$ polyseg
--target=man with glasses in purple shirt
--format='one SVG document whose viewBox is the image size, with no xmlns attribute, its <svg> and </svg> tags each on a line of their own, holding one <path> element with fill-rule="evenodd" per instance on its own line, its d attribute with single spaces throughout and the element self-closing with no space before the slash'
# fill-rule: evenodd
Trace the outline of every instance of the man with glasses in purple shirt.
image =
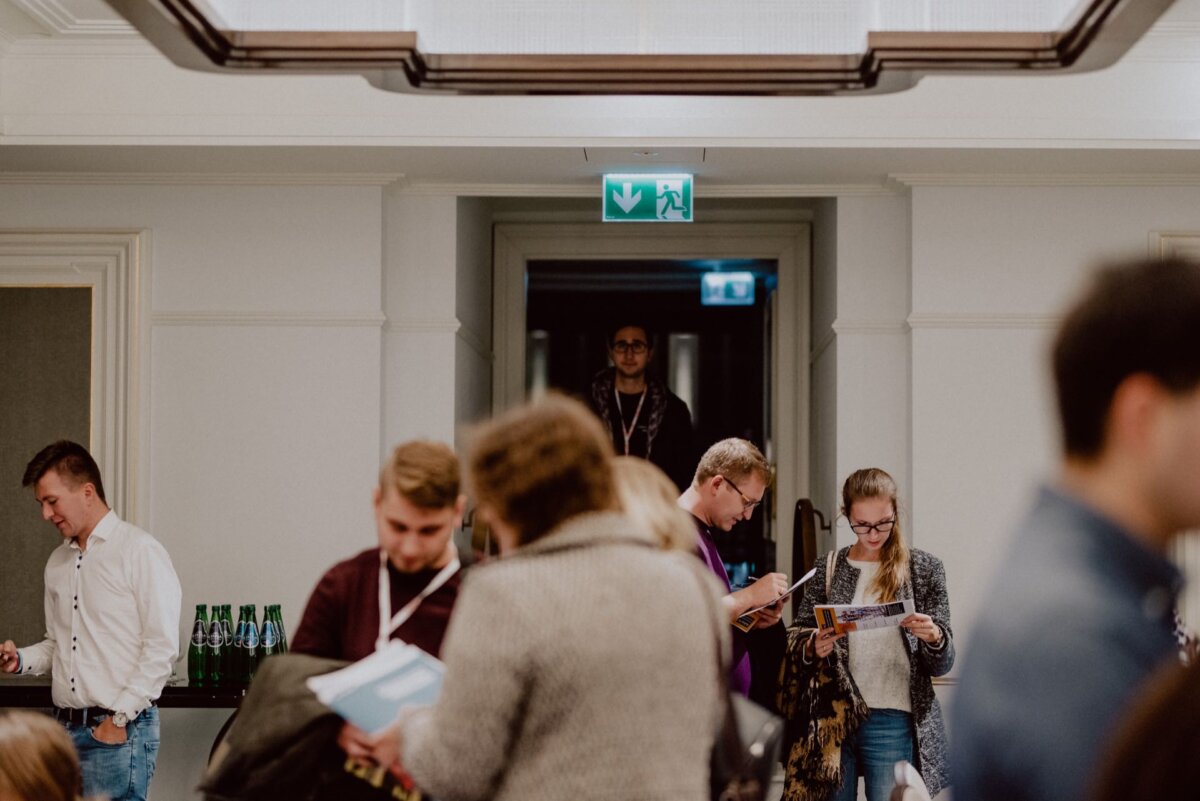
<svg viewBox="0 0 1200 801">
<path fill-rule="evenodd" d="M 692 483 L 679 498 L 678 505 L 693 516 L 697 530 L 697 551 L 708 567 L 723 583 L 727 590 L 723 602 L 731 624 L 750 610 L 762 607 L 753 625 L 754 629 L 763 629 L 780 624 L 784 600 L 772 603 L 788 589 L 788 577 L 782 573 L 771 573 L 734 592 L 715 542 L 716 532 L 728 532 L 740 521 L 749 519 L 760 504 L 771 479 L 770 465 L 757 447 L 744 439 L 730 438 L 716 443 L 705 452 L 696 469 Z M 747 632 L 734 630 L 733 657 L 731 665 L 730 688 L 745 695 L 749 694 L 751 683 L 751 668 Z"/>
</svg>

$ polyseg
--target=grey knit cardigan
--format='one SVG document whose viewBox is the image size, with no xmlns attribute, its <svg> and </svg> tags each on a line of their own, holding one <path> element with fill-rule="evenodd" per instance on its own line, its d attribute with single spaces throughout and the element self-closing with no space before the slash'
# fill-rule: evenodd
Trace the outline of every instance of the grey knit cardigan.
<svg viewBox="0 0 1200 801">
<path fill-rule="evenodd" d="M 587 801 L 591 799 L 707 799 L 710 752 L 721 714 L 716 652 L 718 636 L 728 649 L 728 621 L 719 621 L 721 589 L 692 553 L 662 551 L 628 519 L 612 512 L 581 515 L 509 556 L 472 568 L 465 578 L 442 649 L 447 674 L 437 705 L 407 718 L 402 726 L 402 762 L 419 786 L 442 801 L 485 799 L 531 801 Z"/>
<path fill-rule="evenodd" d="M 948 673 L 953 666 L 955 654 L 944 568 L 940 559 L 922 550 L 910 549 L 910 582 L 900 588 L 899 599 L 913 598 L 917 612 L 930 615 L 943 631 L 945 645 L 935 649 L 903 629 L 898 631 L 904 639 L 910 664 L 909 682 L 916 743 L 916 765 L 931 794 L 935 795 L 950 782 L 947 738 L 940 705 L 935 695 L 931 679 Z M 793 623 L 803 627 L 816 627 L 813 607 L 818 604 L 851 604 L 861 571 L 848 564 L 848 546 L 837 551 L 829 596 L 826 598 L 825 571 L 828 553 L 817 562 L 818 574 L 805 585 L 805 593 L 797 608 Z M 848 665 L 849 636 L 836 641 L 837 657 Z"/>
</svg>

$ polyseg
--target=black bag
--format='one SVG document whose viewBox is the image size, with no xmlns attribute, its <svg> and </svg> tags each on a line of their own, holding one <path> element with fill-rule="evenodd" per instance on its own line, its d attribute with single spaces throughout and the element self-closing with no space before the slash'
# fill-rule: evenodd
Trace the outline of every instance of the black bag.
<svg viewBox="0 0 1200 801">
<path fill-rule="evenodd" d="M 736 693 L 731 693 L 724 684 L 724 695 L 728 698 L 724 722 L 713 749 L 710 765 L 710 788 L 713 801 L 761 801 L 765 798 L 775 764 L 778 760 L 783 731 L 782 720 L 764 708 Z"/>
<path fill-rule="evenodd" d="M 723 656 L 719 630 L 714 630 L 718 681 L 725 711 L 720 729 L 716 734 L 710 762 L 710 788 L 712 801 L 764 801 L 775 765 L 778 760 L 784 729 L 782 719 L 763 707 L 736 693 L 730 692 L 728 685 L 728 667 Z M 717 610 L 708 588 L 698 581 L 711 617 L 717 618 Z"/>
</svg>

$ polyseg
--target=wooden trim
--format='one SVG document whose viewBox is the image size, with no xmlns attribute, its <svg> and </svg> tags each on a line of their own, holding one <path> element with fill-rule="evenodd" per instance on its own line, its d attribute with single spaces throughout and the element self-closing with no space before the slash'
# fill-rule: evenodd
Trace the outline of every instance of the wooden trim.
<svg viewBox="0 0 1200 801">
<path fill-rule="evenodd" d="M 218 29 L 190 0 L 105 0 L 176 64 L 195 69 L 214 71 L 261 69 L 312 72 L 362 71 L 375 86 L 389 90 L 473 94 L 622 94 L 811 95 L 899 91 L 912 86 L 926 73 L 1024 70 L 1089 71 L 1114 64 L 1174 0 L 1094 0 L 1082 9 L 1067 30 L 1051 32 L 870 32 L 864 53 L 823 55 L 421 54 L 416 31 L 375 32 L 333 31 L 242 31 Z"/>
</svg>

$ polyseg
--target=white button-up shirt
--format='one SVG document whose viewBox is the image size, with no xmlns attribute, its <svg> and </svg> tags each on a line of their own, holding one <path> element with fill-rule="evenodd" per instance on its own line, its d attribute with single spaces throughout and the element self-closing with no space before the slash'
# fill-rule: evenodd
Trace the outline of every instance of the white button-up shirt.
<svg viewBox="0 0 1200 801">
<path fill-rule="evenodd" d="M 23 673 L 52 674 L 52 696 L 55 706 L 69 708 L 97 706 L 123 712 L 131 719 L 157 699 L 172 670 L 179 651 L 181 586 L 165 548 L 146 532 L 124 521 L 111 511 L 95 526 L 83 551 L 73 538 L 52 551 L 44 572 L 46 640 L 19 650 Z"/>
</svg>

